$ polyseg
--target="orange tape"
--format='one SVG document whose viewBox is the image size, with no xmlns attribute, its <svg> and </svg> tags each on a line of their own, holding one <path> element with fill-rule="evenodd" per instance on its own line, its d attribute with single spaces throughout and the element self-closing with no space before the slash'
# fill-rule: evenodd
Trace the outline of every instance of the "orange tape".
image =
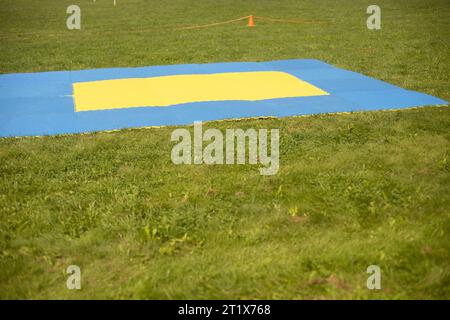
<svg viewBox="0 0 450 320">
<path fill-rule="evenodd" d="M 161 27 L 148 28 L 133 30 L 114 30 L 96 31 L 84 30 L 84 32 L 93 33 L 103 34 L 108 33 L 114 34 L 115 33 L 144 33 L 153 30 L 187 30 L 204 28 L 233 23 L 247 19 L 251 19 L 252 16 L 255 20 L 258 19 L 273 22 L 280 22 L 297 24 L 320 23 L 324 23 L 324 21 L 316 20 L 299 20 L 279 19 L 267 17 L 257 16 L 253 16 L 249 15 L 235 19 L 225 21 L 199 25 L 182 26 L 173 28 L 169 27 L 159 26 Z M 13 35 L 18 36 L 47 36 L 49 35 L 54 36 L 58 36 L 66 33 L 54 33 L 50 34 L 42 32 L 19 33 L 11 32 L 6 33 L 8 34 L 3 34 L 0 31 L 0 38 L 7 38 Z M 248 26 L 253 26 L 253 23 L 249 22 Z"/>
<path fill-rule="evenodd" d="M 261 20 L 265 20 L 275 22 L 282 22 L 298 24 L 315 23 L 321 23 L 324 21 L 316 20 L 294 20 L 278 19 L 266 17 L 256 16 L 254 17 Z"/>
<path fill-rule="evenodd" d="M 247 16 L 239 18 L 236 19 L 213 23 L 201 25 L 196 25 L 181 27 L 176 28 L 173 30 L 184 30 L 193 29 L 202 28 L 220 25 L 227 24 L 239 21 L 246 19 L 247 19 L 251 16 Z"/>
</svg>

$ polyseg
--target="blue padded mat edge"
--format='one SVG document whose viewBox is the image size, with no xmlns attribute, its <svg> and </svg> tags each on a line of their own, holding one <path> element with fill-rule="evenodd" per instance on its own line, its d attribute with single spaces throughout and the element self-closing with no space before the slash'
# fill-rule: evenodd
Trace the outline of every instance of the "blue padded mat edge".
<svg viewBox="0 0 450 320">
<path fill-rule="evenodd" d="M 122 68 L 34 73 L 10 74 L 0 75 L 0 137 L 23 136 L 35 136 L 89 132 L 137 127 L 193 124 L 194 121 L 206 121 L 239 118 L 273 116 L 275 117 L 370 110 L 397 109 L 422 106 L 447 104 L 447 101 L 425 94 L 408 90 L 350 71 L 338 68 L 318 60 L 308 59 L 262 62 L 243 62 L 155 66 L 135 68 Z M 221 101 L 189 103 L 167 107 L 158 107 L 146 106 L 134 108 L 75 112 L 72 84 L 78 82 L 129 78 L 137 78 L 187 74 L 208 74 L 226 72 L 248 72 L 251 71 L 281 71 L 289 73 L 331 94 L 326 96 L 318 96 L 274 99 L 258 101 Z"/>
</svg>

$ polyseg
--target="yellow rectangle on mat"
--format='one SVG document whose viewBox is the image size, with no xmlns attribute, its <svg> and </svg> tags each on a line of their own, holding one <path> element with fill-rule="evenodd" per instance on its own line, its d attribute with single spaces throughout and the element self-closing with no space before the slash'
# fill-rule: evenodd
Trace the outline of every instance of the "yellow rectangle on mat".
<svg viewBox="0 0 450 320">
<path fill-rule="evenodd" d="M 215 74 L 199 74 L 164 76 L 147 78 L 135 78 L 73 83 L 75 110 L 82 111 L 151 106 L 167 106 L 192 102 L 238 100 L 248 100 L 252 101 L 278 98 L 329 95 L 328 93 L 288 73 L 276 71 L 260 71 L 254 72 L 219 73 Z"/>
</svg>

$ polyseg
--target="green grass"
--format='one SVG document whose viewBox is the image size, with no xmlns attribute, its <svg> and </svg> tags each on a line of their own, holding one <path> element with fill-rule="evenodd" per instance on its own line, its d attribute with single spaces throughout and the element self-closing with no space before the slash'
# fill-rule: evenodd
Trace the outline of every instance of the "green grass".
<svg viewBox="0 0 450 320">
<path fill-rule="evenodd" d="M 450 129 L 450 109 L 430 107 L 408 110 L 237 121 L 213 122 L 206 126 L 218 128 L 281 128 L 280 171 L 276 176 L 259 176 L 258 166 L 174 166 L 170 159 L 172 128 L 136 129 L 117 132 L 37 138 L 0 139 L 0 298 L 312 298 L 409 299 L 450 298 Z M 369 31 L 365 26 L 367 1 L 167 1 L 119 0 L 116 9 L 109 0 L 77 1 L 82 11 L 82 31 L 65 30 L 66 7 L 74 1 L 0 0 L 0 73 L 229 61 L 255 61 L 295 58 L 315 58 L 407 88 L 450 100 L 449 1 L 377 1 L 382 10 L 382 31 Z M 245 22 L 199 30 L 175 31 L 166 27 L 217 22 L 250 14 L 288 19 L 318 19 L 325 23 L 299 25 L 256 21 L 256 28 L 245 28 Z M 82 267 L 82 291 L 67 291 L 65 270 L 70 263 Z M 375 263 L 382 269 L 382 290 L 372 292 L 366 288 L 366 268 Z"/>
</svg>

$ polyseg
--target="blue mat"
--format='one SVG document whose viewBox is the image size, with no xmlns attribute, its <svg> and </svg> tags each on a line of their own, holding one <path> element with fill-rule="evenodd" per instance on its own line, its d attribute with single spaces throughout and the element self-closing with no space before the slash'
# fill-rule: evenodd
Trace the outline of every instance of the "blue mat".
<svg viewBox="0 0 450 320">
<path fill-rule="evenodd" d="M 370 110 L 395 109 L 431 105 L 448 104 L 444 100 L 428 95 L 408 90 L 353 72 L 337 68 L 318 60 L 287 60 L 253 63 L 222 63 L 157 66 L 137 68 L 123 68 L 0 75 L 0 137 L 21 136 L 34 136 L 88 132 L 136 127 L 192 124 L 195 121 L 203 121 L 238 118 L 269 116 L 282 117 L 286 116 Z M 75 112 L 72 83 L 114 79 L 155 77 L 160 76 L 190 74 L 208 74 L 230 72 L 248 72 L 250 71 L 280 71 L 288 73 L 329 93 L 329 95 L 275 99 L 255 101 L 214 101 L 189 103 L 164 107 L 143 107 L 119 109 Z"/>
</svg>

